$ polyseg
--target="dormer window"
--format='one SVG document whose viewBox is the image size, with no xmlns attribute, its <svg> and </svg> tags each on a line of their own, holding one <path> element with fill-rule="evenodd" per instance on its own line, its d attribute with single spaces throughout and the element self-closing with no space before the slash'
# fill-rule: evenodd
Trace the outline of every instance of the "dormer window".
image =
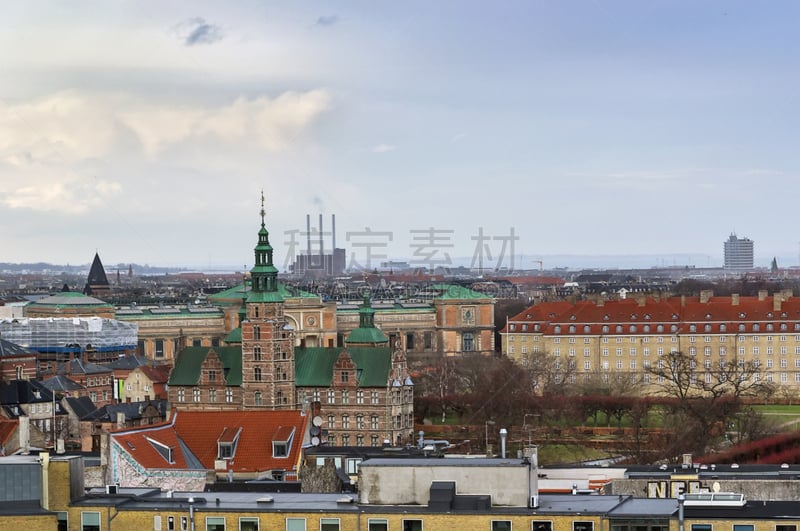
<svg viewBox="0 0 800 531">
<path fill-rule="evenodd" d="M 344 383 L 348 383 L 349 381 L 349 375 L 350 375 L 349 371 L 348 371 L 344 370 L 346 371 L 341 371 L 340 376 L 341 374 L 341 382 Z"/>
<path fill-rule="evenodd" d="M 174 453 L 173 448 L 165 444 L 155 440 L 149 437 L 144 437 L 158 453 L 170 464 L 175 464 Z"/>
<path fill-rule="evenodd" d="M 289 426 L 279 426 L 274 433 L 272 443 L 272 456 L 275 458 L 288 458 L 294 434 L 294 428 Z"/>
<path fill-rule="evenodd" d="M 218 447 L 218 455 L 217 459 L 233 459 L 237 448 L 238 441 L 242 428 L 236 429 L 225 427 L 217 441 Z"/>
</svg>

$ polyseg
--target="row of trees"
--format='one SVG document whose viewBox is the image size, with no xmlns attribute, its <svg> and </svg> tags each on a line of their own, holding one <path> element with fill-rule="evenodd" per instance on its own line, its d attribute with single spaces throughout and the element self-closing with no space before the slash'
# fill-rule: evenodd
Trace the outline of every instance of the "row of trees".
<svg viewBox="0 0 800 531">
<path fill-rule="evenodd" d="M 764 434 L 765 424 L 749 405 L 752 401 L 768 398 L 776 389 L 760 368 L 751 362 L 737 359 L 718 363 L 713 367 L 698 367 L 695 358 L 679 352 L 673 352 L 658 358 L 659 362 L 647 368 L 643 374 L 606 373 L 576 374 L 574 365 L 559 363 L 549 356 L 536 356 L 528 367 L 522 367 L 506 358 L 445 358 L 417 373 L 416 410 L 420 417 L 444 419 L 454 415 L 462 424 L 479 424 L 489 420 L 508 426 L 530 423 L 525 419 L 535 417 L 539 434 L 556 427 L 582 425 L 589 421 L 596 425 L 601 415 L 607 425 L 625 425 L 634 429 L 631 453 L 645 460 L 675 456 L 688 452 L 698 454 L 705 453 L 713 440 L 735 430 L 738 439 L 751 439 Z M 657 430 L 661 455 L 653 456 L 644 451 Z"/>
</svg>

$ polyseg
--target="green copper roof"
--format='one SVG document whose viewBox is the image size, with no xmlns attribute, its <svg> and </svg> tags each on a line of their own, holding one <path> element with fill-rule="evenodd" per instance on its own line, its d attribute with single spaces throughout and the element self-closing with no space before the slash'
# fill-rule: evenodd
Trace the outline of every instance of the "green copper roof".
<svg viewBox="0 0 800 531">
<path fill-rule="evenodd" d="M 229 331 L 231 332 L 225 337 L 224 341 L 229 344 L 238 343 L 240 344 L 242 341 L 242 331 L 241 327 Z"/>
<path fill-rule="evenodd" d="M 432 286 L 433 289 L 442 292 L 437 296 L 433 298 L 436 300 L 454 300 L 477 299 L 492 299 L 489 296 L 462 286 L 449 284 L 437 284 Z"/>
<path fill-rule="evenodd" d="M 83 307 L 92 306 L 112 306 L 111 304 L 96 298 L 77 292 L 67 292 L 65 291 L 39 299 L 39 300 L 30 304 L 29 307 L 70 307 L 79 306 Z"/>
<path fill-rule="evenodd" d="M 386 387 L 390 373 L 392 353 L 388 347 L 353 347 L 349 348 L 309 347 L 309 348 L 295 348 L 295 367 L 296 385 L 300 387 L 329 387 L 332 382 L 334 364 L 342 350 L 346 350 L 360 373 L 358 381 L 358 387 Z"/>
<path fill-rule="evenodd" d="M 373 344 L 388 343 L 388 338 L 379 328 L 363 328 L 359 327 L 352 330 L 345 340 L 346 343 L 355 344 L 362 344 L 366 343 Z"/>
<path fill-rule="evenodd" d="M 200 378 L 202 364 L 210 351 L 215 350 L 224 368 L 224 375 L 227 386 L 240 386 L 242 382 L 242 375 L 241 346 L 233 347 L 189 347 L 182 350 L 178 356 L 170 376 L 169 385 L 190 386 L 197 385 Z"/>
<path fill-rule="evenodd" d="M 250 294 L 250 286 L 248 285 L 245 291 L 244 284 L 240 284 L 224 291 L 214 294 L 208 296 L 209 300 L 213 301 L 216 303 L 233 299 L 241 300 L 246 293 Z M 278 285 L 278 292 L 284 299 L 299 298 L 319 298 L 319 296 L 279 282 Z"/>
<path fill-rule="evenodd" d="M 250 292 L 246 298 L 247 303 L 260 303 L 267 302 L 271 303 L 284 302 L 285 299 L 282 297 L 279 291 L 262 291 L 260 292 Z"/>
</svg>

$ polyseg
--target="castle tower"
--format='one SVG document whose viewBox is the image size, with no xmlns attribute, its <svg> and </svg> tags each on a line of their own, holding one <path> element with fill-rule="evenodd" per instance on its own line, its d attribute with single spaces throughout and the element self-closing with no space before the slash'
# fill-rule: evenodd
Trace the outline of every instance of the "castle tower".
<svg viewBox="0 0 800 531">
<path fill-rule="evenodd" d="M 262 191 L 261 226 L 255 251 L 255 263 L 251 271 L 250 291 L 246 293 L 245 310 L 245 319 L 242 323 L 242 370 L 243 404 L 244 408 L 295 409 L 294 343 L 292 329 L 288 326 L 284 313 L 284 300 L 279 291 L 277 279 L 278 272 L 273 263 L 273 249 L 269 242 L 269 234 L 265 226 L 264 196 Z"/>
</svg>

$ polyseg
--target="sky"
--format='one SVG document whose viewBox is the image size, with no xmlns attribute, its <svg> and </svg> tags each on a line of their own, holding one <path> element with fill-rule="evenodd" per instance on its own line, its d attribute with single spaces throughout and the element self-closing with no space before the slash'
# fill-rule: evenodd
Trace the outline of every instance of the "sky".
<svg viewBox="0 0 800 531">
<path fill-rule="evenodd" d="M 792 1 L 603 1 L 205 2 L 85 2 L 19 1 L 4 5 L 0 35 L 0 262 L 89 263 L 97 251 L 105 264 L 130 263 L 197 268 L 252 267 L 263 189 L 267 224 L 278 268 L 285 271 L 289 251 L 305 249 L 306 214 L 324 215 L 324 232 L 336 214 L 336 246 L 347 248 L 348 265 L 373 267 L 390 258 L 420 265 L 476 264 L 522 268 L 569 266 L 570 257 L 604 255 L 623 265 L 627 257 L 642 256 L 653 265 L 721 266 L 724 240 L 732 233 L 755 241 L 756 265 L 797 266 L 800 255 L 797 208 L 790 206 L 800 194 L 800 40 L 795 37 L 800 4 Z"/>
</svg>

